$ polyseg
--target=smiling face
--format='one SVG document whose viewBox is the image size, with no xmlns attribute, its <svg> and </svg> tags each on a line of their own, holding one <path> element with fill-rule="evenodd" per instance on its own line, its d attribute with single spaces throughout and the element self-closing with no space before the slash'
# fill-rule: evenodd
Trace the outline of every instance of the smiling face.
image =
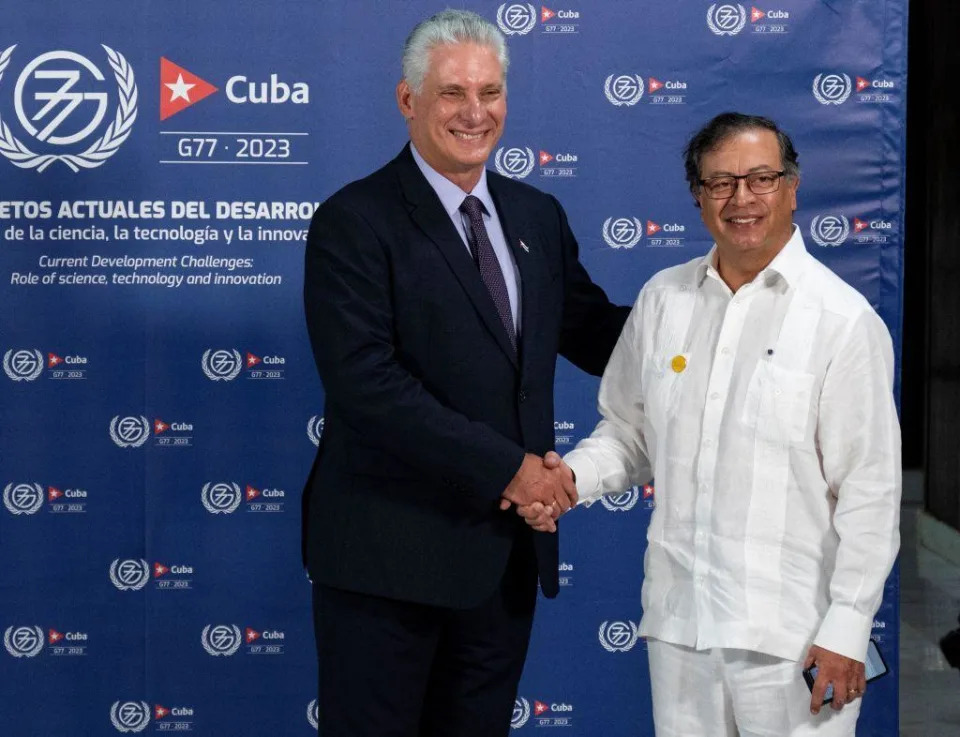
<svg viewBox="0 0 960 737">
<path fill-rule="evenodd" d="M 700 206 L 702 219 L 716 242 L 721 264 L 724 260 L 737 264 L 745 262 L 765 267 L 787 243 L 792 233 L 792 215 L 797 206 L 796 195 L 798 179 L 785 175 L 780 181 L 778 190 L 767 194 L 752 194 L 744 180 L 739 180 L 734 194 L 726 199 L 711 199 L 701 186 L 696 197 Z M 719 146 L 703 155 L 700 164 L 700 179 L 726 175 L 741 175 L 759 171 L 781 171 L 783 167 L 778 141 L 774 133 L 764 129 L 752 129 L 740 132 L 721 142 Z"/>
<path fill-rule="evenodd" d="M 430 51 L 430 65 L 419 93 L 415 92 L 404 79 L 397 87 L 398 106 L 408 123 L 411 142 L 431 167 L 466 191 L 470 191 L 479 179 L 489 155 L 501 136 L 506 113 L 506 93 L 502 67 L 495 51 L 489 47 L 466 42 L 437 46 Z"/>
</svg>

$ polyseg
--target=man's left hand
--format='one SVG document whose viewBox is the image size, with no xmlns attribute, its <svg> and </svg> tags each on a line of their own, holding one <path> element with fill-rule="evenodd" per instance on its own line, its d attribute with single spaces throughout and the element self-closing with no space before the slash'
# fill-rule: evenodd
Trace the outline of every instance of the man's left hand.
<svg viewBox="0 0 960 737">
<path fill-rule="evenodd" d="M 822 706 L 825 692 L 832 682 L 833 688 L 833 699 L 830 706 L 838 712 L 846 704 L 862 696 L 866 689 L 865 668 L 863 663 L 814 645 L 810 649 L 803 665 L 804 670 L 816 664 L 819 670 L 812 691 L 810 709 L 812 714 L 818 714 Z"/>
</svg>

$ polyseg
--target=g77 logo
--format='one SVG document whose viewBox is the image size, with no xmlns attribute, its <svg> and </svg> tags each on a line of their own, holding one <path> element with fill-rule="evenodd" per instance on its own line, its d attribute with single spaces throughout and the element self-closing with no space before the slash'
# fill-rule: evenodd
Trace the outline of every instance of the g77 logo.
<svg viewBox="0 0 960 737">
<path fill-rule="evenodd" d="M 524 35 L 528 33 L 534 28 L 537 18 L 536 10 L 532 4 L 516 3 L 508 5 L 504 3 L 499 6 L 497 13 L 497 23 L 503 33 L 507 35 Z"/>
<path fill-rule="evenodd" d="M 849 75 L 833 73 L 829 74 L 819 74 L 815 77 L 812 90 L 815 97 L 820 104 L 827 105 L 840 105 L 848 99 L 852 91 L 852 83 Z"/>
<path fill-rule="evenodd" d="M 105 119 L 108 100 L 106 91 L 78 92 L 74 90 L 84 71 L 99 83 L 106 79 L 98 67 L 85 57 L 74 52 L 59 50 L 42 54 L 27 64 L 17 79 L 14 104 L 18 119 L 26 132 L 38 142 L 60 146 L 77 143 L 88 137 Z M 123 55 L 103 45 L 118 88 L 119 100 L 116 114 L 102 135 L 80 153 L 35 153 L 12 133 L 8 125 L 0 117 L 0 153 L 20 168 L 35 168 L 39 173 L 58 160 L 75 172 L 100 166 L 117 151 L 129 136 L 137 115 L 137 89 L 132 68 Z M 83 127 L 71 134 L 57 135 L 63 124 L 83 102 L 96 102 L 94 113 Z M 44 104 L 32 115 L 25 109 L 24 89 L 35 80 L 58 80 L 63 82 L 56 90 L 43 89 L 34 93 L 32 101 Z M 10 63 L 16 44 L 0 51 L 0 82 Z M 34 123 L 44 121 L 45 125 L 39 129 Z"/>
<path fill-rule="evenodd" d="M 746 25 L 746 9 L 741 5 L 724 4 L 718 7 L 715 3 L 708 8 L 707 17 L 707 23 L 710 30 L 717 35 L 738 35 Z"/>
</svg>

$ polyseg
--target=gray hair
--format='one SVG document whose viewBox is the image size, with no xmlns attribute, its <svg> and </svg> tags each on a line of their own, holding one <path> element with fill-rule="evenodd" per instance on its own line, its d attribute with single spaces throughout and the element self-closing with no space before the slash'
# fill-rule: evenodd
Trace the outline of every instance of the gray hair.
<svg viewBox="0 0 960 737">
<path fill-rule="evenodd" d="M 429 67 L 429 55 L 433 48 L 442 45 L 468 42 L 491 48 L 497 55 L 505 79 L 510 60 L 504 36 L 495 25 L 475 13 L 464 10 L 447 9 L 430 17 L 416 25 L 408 37 L 404 45 L 402 60 L 403 77 L 414 91 L 419 94 Z"/>
</svg>

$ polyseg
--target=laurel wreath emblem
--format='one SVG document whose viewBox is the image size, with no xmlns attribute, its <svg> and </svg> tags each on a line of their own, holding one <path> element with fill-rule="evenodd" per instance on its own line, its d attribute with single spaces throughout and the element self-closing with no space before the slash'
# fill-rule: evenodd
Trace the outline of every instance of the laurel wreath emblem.
<svg viewBox="0 0 960 737">
<path fill-rule="evenodd" d="M 739 17 L 735 26 L 730 29 L 722 29 L 716 24 L 715 15 L 716 4 L 712 4 L 708 9 L 707 14 L 707 23 L 710 30 L 717 35 L 737 35 L 742 31 L 746 23 L 746 11 L 742 5 L 721 5 L 720 10 L 726 8 L 737 11 Z"/>
<path fill-rule="evenodd" d="M 522 179 L 527 177 L 533 170 L 535 163 L 535 157 L 533 151 L 528 147 L 507 149 L 499 148 L 495 155 L 495 166 L 498 172 L 503 176 L 510 178 Z M 507 154 L 513 151 L 521 152 L 525 154 L 526 162 L 521 170 L 517 171 L 512 171 L 507 168 L 503 161 L 504 154 Z"/>
<path fill-rule="evenodd" d="M 639 499 L 639 493 L 635 486 L 632 489 L 615 496 L 601 496 L 601 503 L 607 510 L 617 512 L 626 512 L 632 509 L 636 504 Z"/>
<path fill-rule="evenodd" d="M 142 432 L 137 439 L 130 441 L 121 438 L 117 430 L 119 424 L 122 420 L 119 416 L 115 416 L 111 421 L 109 428 L 109 433 L 111 438 L 115 444 L 122 448 L 132 447 L 137 448 L 142 446 L 148 440 L 150 429 L 150 424 L 145 416 L 139 416 Z M 122 419 L 138 419 L 134 416 Z"/>
<path fill-rule="evenodd" d="M 527 699 L 523 697 L 517 697 L 515 703 L 513 713 L 511 720 L 511 727 L 515 729 L 522 727 L 526 724 L 529 719 L 531 714 L 530 705 Z"/>
<path fill-rule="evenodd" d="M 36 363 L 34 369 L 27 374 L 18 373 L 11 364 L 15 354 L 14 349 L 10 349 L 4 353 L 3 364 L 3 368 L 8 377 L 15 381 L 32 381 L 39 377 L 43 370 L 44 363 L 42 353 L 38 350 L 17 351 L 16 353 L 32 353 L 36 359 Z"/>
<path fill-rule="evenodd" d="M 39 154 L 32 151 L 12 134 L 8 125 L 0 117 L 0 153 L 21 169 L 34 169 L 41 173 L 54 162 L 61 161 L 76 173 L 82 168 L 91 169 L 101 165 L 116 152 L 129 136 L 138 113 L 138 93 L 133 71 L 124 56 L 105 45 L 101 44 L 106 53 L 118 86 L 119 102 L 115 118 L 109 125 L 103 136 L 94 141 L 85 151 L 77 154 Z M 5 49 L 0 55 L 0 82 L 11 58 L 16 44 Z"/>
<path fill-rule="evenodd" d="M 816 216 L 811 220 L 810 231 L 811 236 L 818 245 L 825 247 L 836 247 L 845 242 L 849 234 L 850 227 L 848 219 L 842 215 L 837 216 L 828 216 L 840 221 L 841 227 L 840 233 L 837 237 L 828 239 L 820 230 L 822 223 L 820 216 Z"/>
<path fill-rule="evenodd" d="M 820 104 L 827 105 L 840 105 L 848 99 L 852 91 L 852 83 L 850 77 L 844 73 L 826 75 L 828 77 L 832 77 L 842 78 L 844 83 L 843 92 L 835 99 L 830 99 L 823 94 L 821 83 L 825 75 L 823 73 L 816 75 L 813 83 L 812 90 L 815 97 Z"/>
<path fill-rule="evenodd" d="M 625 652 L 630 650 L 636 643 L 639 638 L 640 634 L 639 626 L 629 621 L 624 622 L 620 621 L 611 622 L 608 627 L 608 620 L 601 623 L 599 630 L 599 640 L 602 647 L 609 652 Z M 610 629 L 618 625 L 627 628 L 630 634 L 628 640 L 624 643 L 620 645 L 613 644 L 610 640 Z"/>
<path fill-rule="evenodd" d="M 145 586 L 149 579 L 149 574 L 150 570 L 147 561 L 143 559 L 130 559 L 122 561 L 116 558 L 111 564 L 109 570 L 109 576 L 111 581 L 116 588 L 121 591 L 134 590 L 140 590 Z M 122 581 L 119 577 L 119 567 L 126 562 L 139 563 L 140 575 L 135 582 L 129 584 Z"/>
<path fill-rule="evenodd" d="M 43 631 L 39 626 L 27 627 L 17 627 L 9 626 L 4 633 L 4 646 L 11 655 L 15 657 L 34 657 L 41 651 L 44 645 Z M 27 630 L 35 635 L 36 641 L 32 647 L 28 650 L 21 650 L 14 644 L 13 639 L 14 634 L 22 630 Z"/>
<path fill-rule="evenodd" d="M 324 417 L 314 415 L 309 420 L 307 426 L 307 433 L 309 438 L 314 445 L 318 447 L 321 440 L 324 426 Z"/>
<path fill-rule="evenodd" d="M 206 510 L 212 514 L 227 514 L 235 512 L 242 500 L 242 493 L 240 487 L 235 483 L 213 484 L 207 483 L 202 487 L 201 498 L 202 503 Z M 227 506 L 219 507 L 214 504 L 211 497 L 211 493 L 217 486 L 227 486 L 231 488 L 234 493 L 233 498 Z"/>
<path fill-rule="evenodd" d="M 530 32 L 536 24 L 537 17 L 536 10 L 533 5 L 529 4 L 514 3 L 509 5 L 505 3 L 499 6 L 497 13 L 497 21 L 498 25 L 505 35 L 524 35 Z M 519 8 L 527 11 L 527 19 L 522 27 L 513 27 L 508 24 L 505 16 L 506 12 L 514 8 Z"/>
<path fill-rule="evenodd" d="M 615 220 L 611 217 L 606 219 L 603 224 L 602 234 L 605 241 L 608 245 L 615 249 L 624 248 L 632 248 L 637 245 L 642 238 L 644 230 L 642 222 L 637 217 L 627 218 L 619 218 Z M 635 230 L 634 234 L 627 240 L 621 240 L 614 237 L 612 230 L 612 226 L 622 222 L 632 225 Z"/>
<path fill-rule="evenodd" d="M 231 354 L 235 361 L 234 365 L 228 372 L 221 374 L 214 371 L 210 363 L 210 359 L 213 353 L 212 349 L 207 349 L 203 354 L 201 363 L 202 369 L 207 378 L 213 381 L 230 381 L 236 378 L 239 374 L 243 365 L 243 360 L 241 354 L 235 349 L 222 351 Z"/>
<path fill-rule="evenodd" d="M 115 701 L 110 710 L 110 718 L 113 725 L 119 732 L 126 733 L 135 733 L 143 731 L 149 723 L 150 719 L 150 706 L 145 702 L 130 701 L 122 703 Z M 132 725 L 126 725 L 121 722 L 119 718 L 119 711 L 128 707 L 133 707 L 138 712 L 137 719 Z"/>
<path fill-rule="evenodd" d="M 234 643 L 225 649 L 217 649 L 209 642 L 209 634 L 211 629 L 211 625 L 206 625 L 203 629 L 201 635 L 201 643 L 206 652 L 212 656 L 232 656 L 239 648 L 242 641 L 242 634 L 239 628 L 235 625 L 221 625 L 230 629 L 234 636 Z"/>
<path fill-rule="evenodd" d="M 313 729 L 319 729 L 319 723 L 318 704 L 316 699 L 309 701 L 306 712 L 307 714 L 307 720 Z"/>
<path fill-rule="evenodd" d="M 43 492 L 42 487 L 38 484 L 25 484 L 21 485 L 30 489 L 35 492 L 34 499 L 26 506 L 20 506 L 13 501 L 13 492 L 22 486 L 11 483 L 4 488 L 3 495 L 3 501 L 6 508 L 14 515 L 33 514 L 39 510 L 43 503 Z"/>
<path fill-rule="evenodd" d="M 644 85 L 643 78 L 639 75 L 622 75 L 616 76 L 613 73 L 606 78 L 604 85 L 604 92 L 606 97 L 610 103 L 616 106 L 633 106 L 641 99 L 644 93 Z M 627 98 L 621 98 L 614 93 L 613 86 L 615 82 L 622 78 L 624 78 L 636 81 L 637 87 L 636 93 Z"/>
</svg>

